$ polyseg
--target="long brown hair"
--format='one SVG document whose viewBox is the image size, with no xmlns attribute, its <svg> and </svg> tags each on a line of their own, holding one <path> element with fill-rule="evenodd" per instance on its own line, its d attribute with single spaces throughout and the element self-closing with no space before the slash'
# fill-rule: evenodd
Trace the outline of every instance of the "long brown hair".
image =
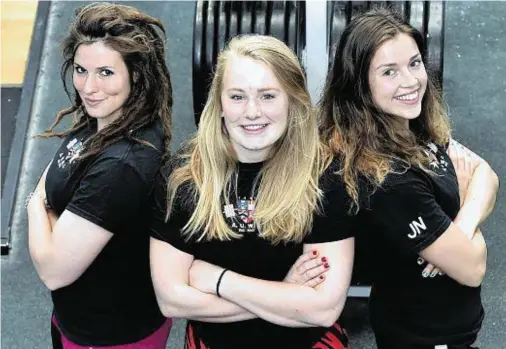
<svg viewBox="0 0 506 349">
<path fill-rule="evenodd" d="M 193 194 L 187 195 L 187 199 L 193 200 L 194 210 L 190 219 L 184 228 L 184 232 L 189 237 L 198 234 L 197 239 L 211 239 L 228 240 L 241 237 L 228 227 L 222 213 L 223 202 L 228 203 L 231 189 L 231 181 L 236 170 L 238 160 L 228 136 L 223 130 L 221 114 L 222 110 L 220 95 L 225 71 L 232 55 L 250 58 L 266 64 L 273 72 L 288 95 L 289 100 L 288 123 L 286 132 L 273 148 L 261 171 L 262 178 L 259 185 L 254 217 L 261 237 L 275 244 L 284 241 L 301 241 L 312 225 L 312 218 L 321 194 L 318 185 L 320 153 L 316 116 L 312 107 L 304 73 L 295 54 L 281 41 L 273 37 L 257 35 L 245 35 L 233 38 L 219 56 L 207 102 L 203 111 L 198 131 L 194 137 L 190 139 L 180 154 L 183 164 L 172 171 L 168 184 L 168 216 L 170 216 L 178 188 L 189 183 L 193 190 Z"/>
<path fill-rule="evenodd" d="M 361 176 L 374 187 L 380 186 L 388 173 L 394 171 L 393 162 L 399 160 L 405 164 L 404 169 L 416 165 L 427 171 L 428 159 L 423 148 L 427 142 L 434 142 L 445 146 L 450 140 L 450 127 L 440 90 L 428 70 L 429 76 L 426 91 L 423 98 L 420 116 L 410 122 L 410 132 L 406 132 L 397 118 L 380 110 L 373 101 L 369 83 L 369 69 L 373 56 L 382 44 L 400 34 L 406 34 L 414 39 L 422 56 L 422 60 L 427 63 L 423 48 L 423 37 L 417 29 L 408 24 L 400 14 L 385 8 L 375 8 L 355 17 L 343 32 L 337 48 L 333 65 L 328 75 L 322 98 L 319 104 L 320 130 L 323 141 L 327 148 L 329 156 L 336 156 L 341 160 L 342 168 L 341 172 L 348 192 L 353 200 L 352 208 L 359 209 L 359 196 L 358 181 Z"/>
<path fill-rule="evenodd" d="M 62 43 L 61 47 L 64 60 L 60 73 L 65 91 L 72 100 L 67 84 L 67 76 L 72 73 L 75 53 L 79 46 L 100 42 L 121 54 L 127 67 L 130 76 L 131 92 L 122 108 L 122 115 L 116 120 L 90 138 L 85 151 L 79 158 L 84 158 L 99 153 L 106 147 L 124 138 L 135 139 L 134 131 L 158 119 L 162 121 L 165 137 L 165 154 L 169 154 L 171 134 L 172 87 L 169 72 L 165 62 L 165 30 L 161 21 L 142 12 L 133 7 L 106 3 L 94 3 L 76 10 L 76 19 L 71 25 L 67 36 Z M 92 123 L 94 119 L 87 114 L 79 94 L 75 91 L 73 105 L 59 112 L 53 124 L 38 137 L 64 137 Z M 74 113 L 74 121 L 71 128 L 62 132 L 55 132 L 54 129 L 64 117 Z"/>
</svg>

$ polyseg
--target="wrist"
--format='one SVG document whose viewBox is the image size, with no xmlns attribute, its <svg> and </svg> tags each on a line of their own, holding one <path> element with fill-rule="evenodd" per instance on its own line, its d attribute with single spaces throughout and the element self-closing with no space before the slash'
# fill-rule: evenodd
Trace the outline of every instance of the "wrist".
<svg viewBox="0 0 506 349">
<path fill-rule="evenodd" d="M 25 208 L 29 209 L 29 206 L 33 206 L 36 202 L 43 205 L 46 211 L 51 210 L 52 208 L 48 202 L 47 197 L 41 194 L 39 190 L 37 189 L 30 193 L 29 193 L 25 201 Z"/>
<path fill-rule="evenodd" d="M 216 287 L 215 292 L 217 296 L 221 298 L 220 291 L 220 287 L 224 276 L 227 271 L 229 271 L 229 269 L 223 269 L 223 271 L 221 272 L 219 277 L 216 283 Z"/>
</svg>

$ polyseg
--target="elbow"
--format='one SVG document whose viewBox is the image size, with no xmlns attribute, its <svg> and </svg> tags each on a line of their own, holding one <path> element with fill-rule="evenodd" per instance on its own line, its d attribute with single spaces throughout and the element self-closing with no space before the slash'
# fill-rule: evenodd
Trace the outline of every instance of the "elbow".
<svg viewBox="0 0 506 349">
<path fill-rule="evenodd" d="M 61 288 L 65 287 L 73 283 L 79 276 L 75 276 L 75 277 L 68 272 L 57 272 L 50 263 L 48 259 L 41 256 L 37 256 L 32 254 L 32 260 L 33 260 L 35 269 L 39 277 L 42 282 L 50 291 L 54 291 Z"/>
<path fill-rule="evenodd" d="M 480 263 L 475 267 L 470 270 L 471 271 L 467 276 L 458 282 L 462 284 L 462 285 L 475 288 L 481 286 L 482 283 L 486 273 L 486 263 L 484 263 L 486 262 Z"/>
<path fill-rule="evenodd" d="M 161 312 L 164 316 L 168 318 L 179 317 L 179 315 L 176 307 L 174 307 L 172 303 L 166 300 L 167 298 L 169 299 L 171 298 L 166 296 L 168 295 L 161 296 L 157 294 L 156 298 L 157 300 L 158 306 Z"/>
<path fill-rule="evenodd" d="M 165 317 L 170 318 L 186 318 L 188 314 L 186 310 L 185 312 L 186 307 L 182 306 L 178 303 L 178 292 L 165 292 L 161 294 L 157 292 L 156 296 L 158 305 L 161 312 Z"/>
<path fill-rule="evenodd" d="M 493 188 L 496 193 L 499 188 L 500 184 L 499 176 L 497 174 L 488 163 L 485 162 L 484 165 L 485 169 L 483 169 L 487 172 L 488 172 L 489 183 L 492 188 Z"/>
<path fill-rule="evenodd" d="M 63 279 L 52 276 L 54 277 L 49 276 L 47 277 L 41 275 L 41 280 L 47 288 L 51 291 L 55 291 L 59 289 L 67 286 L 73 283 L 73 281 L 67 280 L 61 280 Z"/>
<path fill-rule="evenodd" d="M 159 300 L 158 299 L 158 304 L 161 312 L 165 317 L 170 318 L 179 317 L 178 314 L 177 310 L 169 304 L 165 303 L 163 303 Z"/>
<path fill-rule="evenodd" d="M 316 327 L 322 327 L 327 328 L 333 326 L 340 316 L 342 311 L 342 310 L 341 306 L 340 308 L 333 308 L 323 311 L 322 311 L 313 318 L 310 325 L 314 325 Z"/>
<path fill-rule="evenodd" d="M 312 317 L 310 320 L 310 324 L 316 327 L 323 327 L 327 328 L 333 326 L 340 316 L 344 307 L 344 302 L 345 304 L 346 297 L 340 297 L 343 299 L 339 299 L 337 303 L 331 304 L 327 303 L 320 306 L 318 311 L 314 312 Z"/>
<path fill-rule="evenodd" d="M 490 178 L 492 188 L 493 187 L 494 193 L 496 196 L 500 186 L 500 181 L 498 175 L 491 169 L 490 168 L 491 173 Z"/>
<path fill-rule="evenodd" d="M 482 283 L 486 273 L 486 263 L 480 263 L 476 268 L 470 280 L 470 282 L 468 286 L 473 287 L 477 287 L 481 286 Z"/>
</svg>

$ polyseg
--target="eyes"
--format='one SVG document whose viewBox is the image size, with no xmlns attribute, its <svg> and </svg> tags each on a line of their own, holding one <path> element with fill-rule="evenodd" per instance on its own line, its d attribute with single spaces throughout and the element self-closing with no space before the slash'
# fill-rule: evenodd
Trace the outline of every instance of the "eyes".
<svg viewBox="0 0 506 349">
<path fill-rule="evenodd" d="M 99 75 L 103 77 L 107 77 L 115 74 L 114 73 L 112 70 L 105 68 L 101 68 L 99 72 Z M 84 68 L 78 65 L 75 65 L 74 68 L 75 73 L 79 75 L 84 74 L 87 72 Z"/>
<path fill-rule="evenodd" d="M 260 95 L 260 99 L 266 101 L 274 100 L 276 97 L 276 95 L 272 93 L 261 93 Z M 231 100 L 239 102 L 244 100 L 248 97 L 243 94 L 233 94 L 228 97 L 231 99 Z"/>
<path fill-rule="evenodd" d="M 397 74 L 398 72 L 399 71 L 395 68 L 388 68 L 384 70 L 382 74 L 384 76 L 393 76 Z M 424 65 L 423 64 L 422 59 L 418 58 L 416 59 L 415 59 L 409 64 L 410 68 L 418 68 Z"/>
</svg>

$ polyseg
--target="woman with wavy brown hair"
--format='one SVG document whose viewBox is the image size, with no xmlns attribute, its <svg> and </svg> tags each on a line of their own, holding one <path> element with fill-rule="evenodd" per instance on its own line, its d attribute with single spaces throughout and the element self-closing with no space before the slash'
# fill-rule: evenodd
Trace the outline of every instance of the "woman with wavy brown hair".
<svg viewBox="0 0 506 349">
<path fill-rule="evenodd" d="M 60 112 L 53 124 L 41 137 L 62 137 L 64 141 L 46 169 L 28 202 L 29 248 L 38 275 L 51 292 L 54 308 L 52 320 L 53 348 L 68 349 L 92 348 L 137 349 L 165 349 L 171 325 L 158 308 L 150 276 L 149 263 L 149 236 L 146 229 L 151 218 L 150 211 L 154 178 L 169 150 L 171 119 L 172 93 L 169 73 L 165 61 L 165 32 L 161 21 L 131 7 L 104 3 L 95 3 L 79 9 L 62 46 L 64 62 L 60 74 L 67 94 L 66 78 L 71 75 L 75 94 L 71 107 Z M 66 115 L 74 115 L 74 123 L 70 129 L 59 133 L 53 130 Z"/>
<path fill-rule="evenodd" d="M 353 240 L 350 236 L 352 229 L 345 220 L 339 221 L 334 218 L 344 205 L 341 187 L 328 182 L 331 171 L 322 173 L 323 166 L 315 114 L 311 104 L 304 74 L 294 53 L 281 41 L 270 36 L 247 35 L 233 38 L 219 56 L 209 95 L 197 133 L 180 152 L 159 182 L 155 211 L 159 217 L 152 226 L 151 261 L 153 280 L 159 304 L 164 315 L 188 319 L 185 348 L 214 349 L 260 348 L 277 348 L 298 349 L 321 348 L 343 349 L 348 347 L 348 340 L 338 320 L 346 299 L 353 261 Z M 164 178 L 170 174 L 167 186 Z"/>
<path fill-rule="evenodd" d="M 379 349 L 417 349 L 470 348 L 476 338 L 484 316 L 479 289 L 486 269 L 486 245 L 479 226 L 493 209 L 498 183 L 497 177 L 486 162 L 451 138 L 449 123 L 440 92 L 426 72 L 422 34 L 397 14 L 385 8 L 371 10 L 354 18 L 342 34 L 320 105 L 322 137 L 329 151 L 340 163 L 336 176 L 346 188 L 350 203 L 348 210 L 354 218 L 357 235 L 357 255 L 364 255 L 372 281 L 370 301 L 370 318 Z M 360 253 L 363 247 L 368 253 Z"/>
</svg>

